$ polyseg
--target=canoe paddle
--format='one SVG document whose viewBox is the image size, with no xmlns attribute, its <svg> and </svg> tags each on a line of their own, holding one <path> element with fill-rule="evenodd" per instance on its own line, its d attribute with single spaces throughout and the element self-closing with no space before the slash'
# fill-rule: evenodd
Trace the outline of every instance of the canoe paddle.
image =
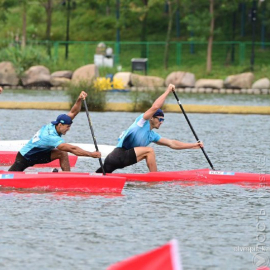
<svg viewBox="0 0 270 270">
<path fill-rule="evenodd" d="M 95 147 L 96 151 L 99 151 L 98 148 L 96 140 L 94 133 L 94 132 L 91 121 L 89 114 L 88 108 L 87 105 L 85 98 L 84 100 L 84 104 L 85 108 L 88 121 L 91 132 Z M 102 169 L 103 175 L 105 175 L 105 172 L 103 164 L 101 158 L 99 158 L 99 162 Z"/>
<path fill-rule="evenodd" d="M 191 130 L 197 141 L 197 142 L 201 142 L 200 141 L 190 122 L 181 103 L 177 95 L 174 90 L 172 91 L 176 99 L 178 104 L 179 104 L 181 110 L 184 115 L 185 118 Z M 203 147 L 200 147 L 203 153 L 212 169 L 213 170 L 215 170 L 208 156 Z"/>
</svg>

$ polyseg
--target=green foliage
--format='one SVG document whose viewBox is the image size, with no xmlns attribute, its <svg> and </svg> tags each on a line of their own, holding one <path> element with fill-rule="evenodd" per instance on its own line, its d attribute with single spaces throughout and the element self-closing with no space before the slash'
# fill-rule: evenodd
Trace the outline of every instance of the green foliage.
<svg viewBox="0 0 270 270">
<path fill-rule="evenodd" d="M 155 90 L 151 91 L 139 91 L 137 88 L 136 90 L 131 92 L 131 98 L 134 112 L 137 111 L 143 112 L 147 110 L 151 107 L 153 103 L 164 91 L 160 90 L 156 88 Z M 164 105 L 163 109 L 165 107 Z"/>
<path fill-rule="evenodd" d="M 92 111 L 104 111 L 106 103 L 106 91 L 99 91 L 95 89 L 92 83 L 89 86 L 89 82 L 83 81 L 78 82 L 80 83 L 73 84 L 69 84 L 68 87 L 67 93 L 70 97 L 72 105 L 73 104 L 75 103 L 81 91 L 85 91 L 88 95 L 86 99 L 87 105 L 89 110 Z"/>
<path fill-rule="evenodd" d="M 32 66 L 36 65 L 40 65 L 42 64 L 46 66 L 50 60 L 48 56 L 40 50 L 29 46 L 23 49 L 18 45 L 14 45 L 16 46 L 9 47 L 1 50 L 0 53 L 0 57 L 2 61 L 8 61 L 12 62 L 18 75 L 21 76 L 23 72 Z"/>
<path fill-rule="evenodd" d="M 130 0 L 120 1 L 120 19 L 116 20 L 116 9 L 115 0 L 106 0 L 94 1 L 76 0 L 76 9 L 73 5 L 70 14 L 70 40 L 79 41 L 93 41 L 92 45 L 86 44 L 73 44 L 69 46 L 69 59 L 65 60 L 65 47 L 63 43 L 58 45 L 58 50 L 52 43 L 52 59 L 48 62 L 44 57 L 46 53 L 46 46 L 39 44 L 35 49 L 40 50 L 41 58 L 39 64 L 44 64 L 52 71 L 64 69 L 74 70 L 83 65 L 92 63 L 96 45 L 94 41 L 115 41 L 117 27 L 120 28 L 120 41 L 138 41 L 144 36 L 147 41 L 165 41 L 168 24 L 168 14 L 165 8 L 165 0 Z M 191 53 L 190 44 L 183 44 L 178 48 L 171 42 L 169 53 L 168 66 L 170 71 L 181 70 L 196 71 L 196 77 L 220 76 L 225 77 L 229 73 L 236 73 L 240 70 L 245 70 L 249 67 L 250 45 L 245 46 L 246 50 L 239 53 L 239 48 L 235 45 L 235 58 L 232 62 L 232 45 L 213 46 L 213 70 L 210 75 L 203 72 L 206 60 L 206 45 L 194 44 L 194 52 Z M 1 30 L 0 36 L 1 40 L 0 49 L 9 43 L 13 43 L 17 35 L 21 41 L 22 25 L 22 3 L 27 4 L 27 40 L 44 40 L 46 28 L 46 12 L 44 6 L 48 0 L 0 0 L 1 20 L 0 18 Z M 238 40 L 243 41 L 252 39 L 252 31 L 251 22 L 247 19 L 254 0 L 216 0 L 214 10 L 215 22 L 214 41 L 225 40 Z M 195 41 L 207 40 L 209 33 L 209 0 L 175 0 L 170 2 L 174 9 L 179 2 L 180 37 L 176 37 L 176 21 L 173 20 L 171 40 L 182 41 L 190 40 Z M 115 44 L 107 42 L 105 43 L 114 49 L 116 57 L 116 65 L 122 65 L 122 71 L 131 71 L 131 58 L 144 57 L 148 58 L 149 67 L 148 74 L 164 77 L 169 72 L 162 70 L 165 44 L 151 44 L 145 45 L 121 44 L 119 48 L 120 56 L 116 55 L 116 48 Z M 57 40 L 64 41 L 66 37 L 67 13 L 67 6 L 63 6 L 61 0 L 53 0 L 53 6 L 51 36 L 52 41 Z M 270 5 L 267 1 L 257 2 L 256 41 L 260 41 L 260 35 L 262 23 L 266 25 L 270 24 Z M 261 66 L 268 66 L 267 58 L 268 48 L 260 50 L 256 44 L 255 53 L 255 70 L 259 76 L 265 72 L 261 72 Z M 100 69 L 101 77 L 109 73 L 117 73 L 116 68 L 108 70 Z M 147 15 L 145 30 L 145 35 L 142 35 L 142 19 Z M 236 20 L 236 28 L 232 29 L 232 19 L 234 15 Z M 245 36 L 241 36 L 241 28 L 245 30 Z M 241 4 L 245 4 L 245 9 L 242 8 Z M 19 68 L 20 72 L 26 68 Z M 194 37 L 189 37 L 192 32 Z M 266 28 L 266 39 L 268 33 Z"/>
</svg>

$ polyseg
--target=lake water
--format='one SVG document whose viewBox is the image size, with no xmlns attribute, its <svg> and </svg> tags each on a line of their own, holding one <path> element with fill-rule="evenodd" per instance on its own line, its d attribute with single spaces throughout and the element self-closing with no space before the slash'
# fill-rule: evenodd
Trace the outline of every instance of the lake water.
<svg viewBox="0 0 270 270">
<path fill-rule="evenodd" d="M 259 106 L 270 106 L 270 95 L 253 95 L 231 94 L 232 95 L 224 94 L 198 94 L 188 93 L 178 93 L 179 98 L 183 104 L 194 104 L 217 105 L 236 105 Z M 0 101 L 33 101 L 56 102 L 66 102 L 70 101 L 69 97 L 66 93 L 66 91 L 32 90 L 4 90 L 3 94 L 0 97 Z M 106 97 L 108 102 L 132 102 L 134 93 L 132 92 L 107 92 Z M 166 102 L 172 104 L 177 104 L 173 94 L 167 98 Z"/>
<path fill-rule="evenodd" d="M 153 184 L 126 184 L 122 196 L 101 196 L 60 193 L 29 193 L 12 191 L 0 193 L 0 269 L 105 269 L 110 264 L 136 254 L 147 251 L 165 243 L 174 238 L 178 240 L 184 269 L 256 269 L 259 255 L 269 260 L 270 234 L 269 228 L 270 214 L 270 188 L 259 189 L 230 185 L 184 186 L 176 182 Z M 269 164 L 270 153 L 269 140 L 269 116 L 257 115 L 188 114 L 190 120 L 199 138 L 204 142 L 206 151 L 216 169 L 234 171 L 270 173 Z M 4 140 L 29 139 L 41 126 L 55 119 L 63 111 L 29 110 L 0 110 L 0 138 Z M 106 112 L 102 113 L 90 112 L 92 122 L 98 144 L 115 144 L 120 133 L 132 123 L 138 114 L 134 113 Z M 159 170 L 164 171 L 209 168 L 208 164 L 200 150 L 186 150 L 178 151 L 154 145 Z M 166 113 L 165 121 L 158 132 L 165 137 L 193 143 L 194 138 L 182 114 Z M 77 116 L 71 129 L 65 137 L 66 142 L 93 143 L 86 116 L 83 111 Z M 93 171 L 99 166 L 98 159 L 79 159 L 75 171 Z M 147 172 L 146 163 L 142 162 L 121 171 L 123 172 Z M 268 252 L 249 252 L 245 247 L 254 247 L 260 243 L 268 247 Z M 46 101 L 58 96 L 58 92 L 44 97 Z M 245 104 L 254 105 L 246 96 Z M 223 102 L 221 96 L 218 102 Z M 246 105 L 238 101 L 240 105 Z"/>
</svg>

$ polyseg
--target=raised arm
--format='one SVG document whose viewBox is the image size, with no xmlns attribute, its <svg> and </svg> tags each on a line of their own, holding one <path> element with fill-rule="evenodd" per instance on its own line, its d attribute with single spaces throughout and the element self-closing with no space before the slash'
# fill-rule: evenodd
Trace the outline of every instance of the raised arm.
<svg viewBox="0 0 270 270">
<path fill-rule="evenodd" d="M 82 91 L 79 96 L 75 103 L 68 114 L 67 115 L 71 117 L 73 119 L 74 119 L 76 115 L 80 112 L 82 104 L 82 100 L 83 100 L 87 97 L 87 93 L 83 91 Z"/>
<path fill-rule="evenodd" d="M 3 89 L 4 88 L 0 87 L 0 95 L 2 93 Z"/>
<path fill-rule="evenodd" d="M 178 150 L 185 149 L 197 149 L 203 147 L 203 143 L 202 142 L 190 143 L 185 143 L 180 141 L 167 139 L 165 138 L 161 138 L 156 144 L 170 147 L 170 148 Z"/>
<path fill-rule="evenodd" d="M 172 84 L 170 84 L 164 93 L 159 97 L 155 100 L 150 109 L 149 109 L 144 113 L 143 117 L 145 120 L 149 120 L 154 114 L 157 110 L 161 108 L 170 92 L 172 92 L 172 90 L 175 90 L 175 86 Z"/>
<path fill-rule="evenodd" d="M 71 145 L 72 144 L 62 143 L 56 148 L 62 151 L 69 152 L 77 156 L 83 156 L 95 158 L 101 158 L 101 153 L 96 151 L 94 152 L 92 152 L 86 151 L 79 147 Z"/>
</svg>

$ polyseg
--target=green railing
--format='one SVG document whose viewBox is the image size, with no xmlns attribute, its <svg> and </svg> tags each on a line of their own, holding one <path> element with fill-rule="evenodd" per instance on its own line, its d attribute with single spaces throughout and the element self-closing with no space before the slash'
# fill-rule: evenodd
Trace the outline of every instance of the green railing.
<svg viewBox="0 0 270 270">
<path fill-rule="evenodd" d="M 120 65 L 127 70 L 131 70 L 131 58 L 148 58 L 148 71 L 154 69 L 163 68 L 164 64 L 164 60 L 165 42 L 117 42 L 107 41 L 105 46 L 113 48 L 114 52 L 114 66 Z M 28 41 L 28 45 L 34 46 L 46 52 L 48 44 L 51 48 L 51 57 L 56 61 L 65 61 L 66 44 L 68 44 L 68 52 L 69 50 L 68 60 L 81 65 L 89 64 L 94 62 L 94 56 L 97 45 L 101 42 L 83 41 L 53 41 L 49 42 L 45 41 Z M 252 49 L 252 42 L 226 42 L 214 42 L 212 53 L 212 66 L 238 65 L 245 66 L 250 64 L 250 60 Z M 206 61 L 207 42 L 190 42 L 184 41 L 182 42 L 171 42 L 169 48 L 168 67 L 179 66 L 192 66 Z M 269 55 L 270 43 L 264 43 L 254 42 L 255 58 L 255 64 L 265 65 L 269 65 Z"/>
</svg>

